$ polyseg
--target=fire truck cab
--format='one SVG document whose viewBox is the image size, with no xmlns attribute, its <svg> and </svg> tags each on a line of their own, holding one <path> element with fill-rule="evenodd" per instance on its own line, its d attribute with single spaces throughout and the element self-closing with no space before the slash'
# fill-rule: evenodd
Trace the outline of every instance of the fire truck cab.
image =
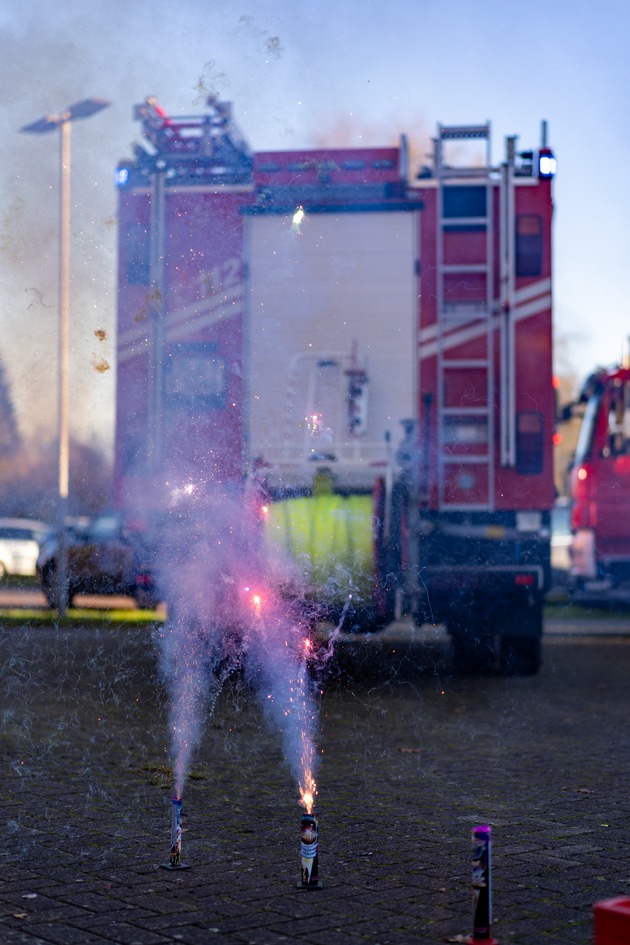
<svg viewBox="0 0 630 945">
<path fill-rule="evenodd" d="M 630 368 L 620 367 L 609 371 L 599 370 L 586 381 L 581 398 L 586 403 L 570 479 L 572 500 L 571 589 L 573 599 L 613 598 L 617 600 L 630 600 L 630 533 L 627 528 L 630 515 Z"/>
</svg>

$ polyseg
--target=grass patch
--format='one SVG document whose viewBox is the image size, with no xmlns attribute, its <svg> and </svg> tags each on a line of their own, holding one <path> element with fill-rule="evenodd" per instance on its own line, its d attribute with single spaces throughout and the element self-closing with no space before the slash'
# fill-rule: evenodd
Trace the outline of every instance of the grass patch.
<svg viewBox="0 0 630 945">
<path fill-rule="evenodd" d="M 608 603 L 604 602 L 593 605 L 574 603 L 567 599 L 546 599 L 544 607 L 544 616 L 551 619 L 556 618 L 583 620 L 609 620 L 630 621 L 630 606 L 612 601 Z"/>
<path fill-rule="evenodd" d="M 0 621 L 4 624 L 26 623 L 33 624 L 51 625 L 70 628 L 78 624 L 87 625 L 106 625 L 119 624 L 128 627 L 136 626 L 140 627 L 155 623 L 161 623 L 165 621 L 166 617 L 164 613 L 154 611 L 113 609 L 107 610 L 80 608 L 70 608 L 61 619 L 54 609 L 47 610 L 39 608 L 5 608 L 0 610 Z"/>
</svg>

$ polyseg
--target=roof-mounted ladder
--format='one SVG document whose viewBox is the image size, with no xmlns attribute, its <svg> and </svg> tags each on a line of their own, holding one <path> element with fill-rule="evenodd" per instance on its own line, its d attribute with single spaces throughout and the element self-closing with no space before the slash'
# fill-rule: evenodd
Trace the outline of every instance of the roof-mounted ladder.
<svg viewBox="0 0 630 945">
<path fill-rule="evenodd" d="M 435 146 L 435 171 L 437 182 L 437 266 L 438 486 L 440 507 L 455 510 L 487 510 L 494 506 L 493 360 L 492 317 L 494 288 L 493 283 L 493 207 L 490 123 L 470 126 L 439 126 Z M 445 161 L 445 145 L 453 151 L 459 142 L 476 141 L 485 142 L 485 163 L 453 166 Z"/>
</svg>

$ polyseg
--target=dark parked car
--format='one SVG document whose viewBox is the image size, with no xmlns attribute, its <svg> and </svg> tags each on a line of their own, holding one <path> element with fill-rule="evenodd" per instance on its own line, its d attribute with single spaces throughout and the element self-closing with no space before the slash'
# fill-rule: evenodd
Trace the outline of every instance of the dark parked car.
<svg viewBox="0 0 630 945">
<path fill-rule="evenodd" d="M 132 596 L 140 607 L 153 610 L 159 602 L 154 579 L 150 566 L 150 551 L 140 532 L 127 528 L 119 514 L 102 515 L 84 528 L 77 525 L 68 528 L 66 534 L 67 607 L 71 604 L 75 594 L 119 594 Z M 37 572 L 42 589 L 51 607 L 57 607 L 58 582 L 57 575 L 59 535 L 54 534 L 42 547 L 37 562 Z"/>
</svg>

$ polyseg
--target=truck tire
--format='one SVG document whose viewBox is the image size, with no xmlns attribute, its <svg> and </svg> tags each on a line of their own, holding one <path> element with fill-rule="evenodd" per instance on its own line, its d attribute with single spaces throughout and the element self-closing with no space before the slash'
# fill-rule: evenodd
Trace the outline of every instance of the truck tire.
<svg viewBox="0 0 630 945">
<path fill-rule="evenodd" d="M 471 616 L 467 619 L 458 616 L 451 618 L 447 622 L 447 627 L 451 637 L 451 649 L 453 666 L 456 671 L 461 673 L 478 674 L 490 672 L 495 666 L 495 641 L 493 633 L 489 632 L 481 618 Z"/>
<path fill-rule="evenodd" d="M 538 672 L 541 664 L 541 641 L 543 625 L 543 607 L 541 598 L 532 603 L 526 602 L 515 607 L 510 616 L 510 626 L 503 631 L 501 638 L 501 663 L 503 672 L 507 675 L 515 676 L 534 675 Z"/>
<path fill-rule="evenodd" d="M 535 675 L 539 670 L 541 663 L 541 641 L 540 637 L 507 634 L 502 636 L 501 645 L 501 659 L 503 672 L 507 675 L 514 676 Z"/>
</svg>

